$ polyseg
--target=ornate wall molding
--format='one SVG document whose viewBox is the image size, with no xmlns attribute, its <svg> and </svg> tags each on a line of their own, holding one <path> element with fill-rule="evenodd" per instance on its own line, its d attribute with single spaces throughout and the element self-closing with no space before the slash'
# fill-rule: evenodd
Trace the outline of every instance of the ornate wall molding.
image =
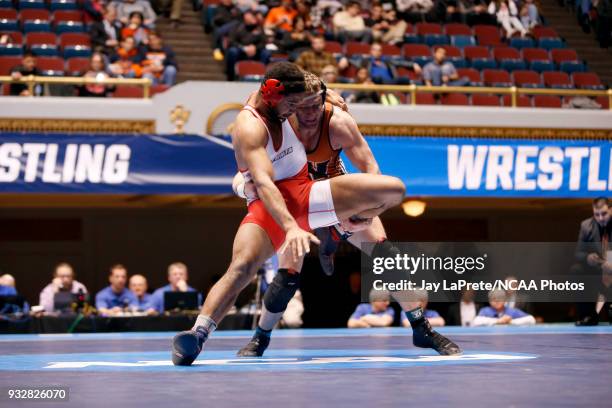
<svg viewBox="0 0 612 408">
<path fill-rule="evenodd" d="M 77 119 L 21 118 L 0 118 L 0 131 L 11 132 L 35 132 L 68 133 L 107 133 L 130 134 L 151 134 L 155 133 L 155 120 L 115 120 L 109 119 L 103 120 Z"/>
</svg>

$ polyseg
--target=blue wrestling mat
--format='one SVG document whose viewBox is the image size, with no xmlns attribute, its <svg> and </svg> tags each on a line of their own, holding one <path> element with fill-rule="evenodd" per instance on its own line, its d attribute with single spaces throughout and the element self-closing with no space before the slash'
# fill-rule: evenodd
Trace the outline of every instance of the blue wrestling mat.
<svg viewBox="0 0 612 408">
<path fill-rule="evenodd" d="M 61 403 L 44 402 L 44 406 L 117 407 L 122 406 L 173 407 L 194 406 L 235 407 L 302 407 L 409 406 L 420 404 L 431 406 L 583 406 L 601 405 L 608 398 L 612 373 L 612 326 L 581 328 L 564 325 L 542 325 L 533 327 L 443 328 L 441 332 L 455 340 L 465 351 L 462 356 L 443 357 L 430 350 L 413 348 L 409 330 L 400 328 L 379 329 L 279 330 L 273 334 L 271 345 L 264 358 L 237 358 L 234 353 L 249 340 L 251 333 L 244 331 L 217 332 L 206 344 L 205 351 L 192 367 L 174 367 L 170 360 L 170 343 L 173 333 L 121 333 L 54 335 L 5 335 L 0 337 L 0 388 L 4 394 L 9 387 L 41 387 L 60 386 L 69 388 L 69 401 Z M 40 406 L 41 402 L 11 401 L 0 397 L 0 406 Z"/>
</svg>

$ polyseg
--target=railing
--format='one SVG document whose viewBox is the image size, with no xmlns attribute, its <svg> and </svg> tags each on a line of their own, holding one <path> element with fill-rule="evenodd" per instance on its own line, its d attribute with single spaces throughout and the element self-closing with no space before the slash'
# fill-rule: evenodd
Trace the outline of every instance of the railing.
<svg viewBox="0 0 612 408">
<path fill-rule="evenodd" d="M 140 79 L 132 78 L 101 78 L 101 79 L 89 77 L 64 77 L 38 76 L 30 75 L 15 79 L 10 76 L 0 76 L 0 83 L 15 83 L 27 85 L 30 94 L 34 95 L 34 87 L 38 84 L 50 84 L 73 85 L 117 85 L 138 86 L 143 87 L 143 98 L 148 99 L 150 96 L 150 89 L 152 84 L 150 80 L 144 78 Z"/>
<path fill-rule="evenodd" d="M 405 93 L 410 95 L 410 105 L 417 105 L 416 100 L 416 96 L 417 92 L 441 93 L 498 94 L 511 95 L 511 106 L 515 109 L 518 105 L 518 95 L 545 95 L 568 96 L 604 96 L 608 98 L 609 104 L 609 110 L 612 110 L 612 89 L 604 90 L 585 90 L 569 89 L 547 88 L 548 89 L 538 88 L 500 87 L 433 86 L 409 85 L 370 85 L 358 84 L 332 83 L 327 85 L 329 89 L 366 91 L 385 92 L 396 92 Z"/>
</svg>

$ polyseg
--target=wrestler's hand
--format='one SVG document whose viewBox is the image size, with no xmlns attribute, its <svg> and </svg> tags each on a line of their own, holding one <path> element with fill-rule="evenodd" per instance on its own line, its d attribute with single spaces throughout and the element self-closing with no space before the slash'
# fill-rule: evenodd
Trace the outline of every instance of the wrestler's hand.
<svg viewBox="0 0 612 408">
<path fill-rule="evenodd" d="M 320 244 L 319 239 L 314 235 L 302 229 L 296 224 L 295 226 L 288 229 L 286 233 L 286 237 L 284 242 L 279 251 L 282 256 L 288 250 L 290 255 L 293 257 L 293 262 L 297 262 L 306 254 L 310 252 L 310 242 Z"/>
<path fill-rule="evenodd" d="M 372 219 L 370 218 L 365 219 L 354 217 L 341 221 L 340 224 L 341 228 L 345 231 L 353 233 L 367 229 L 372 223 Z"/>
<path fill-rule="evenodd" d="M 338 93 L 331 89 L 327 89 L 326 94 L 326 102 L 328 102 L 335 106 L 336 106 L 347 112 L 348 112 L 348 106 L 345 101 L 343 97 L 338 94 Z"/>
</svg>

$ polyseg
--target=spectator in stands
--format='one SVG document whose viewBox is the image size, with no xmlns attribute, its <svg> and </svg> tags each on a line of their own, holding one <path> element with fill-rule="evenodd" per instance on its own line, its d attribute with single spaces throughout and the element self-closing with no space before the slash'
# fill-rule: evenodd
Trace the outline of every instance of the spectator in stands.
<svg viewBox="0 0 612 408">
<path fill-rule="evenodd" d="M 428 15 L 427 19 L 431 19 L 432 13 L 434 9 L 434 2 L 431 0 L 396 0 L 397 10 L 401 17 L 405 20 L 409 21 L 413 23 L 422 21 L 426 19 Z"/>
<path fill-rule="evenodd" d="M 110 78 L 110 71 L 107 70 L 105 58 L 102 53 L 93 53 L 90 59 L 90 68 L 83 76 L 87 78 L 94 78 L 98 81 L 101 81 Z M 105 97 L 115 89 L 112 85 L 98 84 L 88 84 L 79 87 L 79 95 L 89 97 Z"/>
<path fill-rule="evenodd" d="M 181 21 L 183 0 L 160 0 L 160 11 L 164 16 L 169 17 L 171 22 L 171 26 L 175 29 L 179 27 Z"/>
<path fill-rule="evenodd" d="M 465 10 L 463 4 L 460 0 L 438 0 L 435 4 L 435 20 L 442 22 L 449 23 L 461 23 L 465 22 L 465 16 L 464 12 Z"/>
<path fill-rule="evenodd" d="M 612 212 L 609 199 L 605 197 L 597 197 L 592 204 L 593 216 L 581 222 L 575 255 L 577 264 L 572 267 L 572 275 L 580 275 L 585 274 L 592 277 L 601 277 L 601 284 L 599 288 L 587 288 L 589 293 L 585 293 L 586 296 L 592 296 L 592 301 L 577 304 L 578 321 L 576 325 L 597 325 L 599 321 L 596 301 L 601 293 L 605 296 L 609 304 L 612 294 L 610 288 L 612 281 L 612 264 L 607 256 L 612 240 Z"/>
<path fill-rule="evenodd" d="M 445 85 L 452 86 L 466 86 L 469 82 L 469 78 L 459 76 L 454 66 L 451 62 L 445 61 L 446 55 L 446 50 L 439 46 L 434 53 L 434 60 L 423 67 L 423 78 L 427 86 L 441 86 Z"/>
<path fill-rule="evenodd" d="M 43 307 L 45 312 L 55 312 L 54 301 L 56 293 L 65 292 L 75 294 L 87 294 L 88 292 L 86 287 L 80 282 L 74 279 L 75 275 L 72 266 L 65 262 L 63 262 L 58 264 L 55 268 L 52 282 L 47 285 L 41 292 L 39 298 L 39 304 Z"/>
<path fill-rule="evenodd" d="M 302 52 L 295 62 L 299 66 L 303 69 L 313 73 L 319 77 L 324 66 L 331 65 L 337 67 L 339 71 L 341 71 L 347 68 L 349 64 L 347 58 L 342 58 L 337 62 L 335 57 L 330 53 L 325 51 L 325 40 L 323 36 L 316 36 L 311 38 L 311 49 L 306 51 Z"/>
<path fill-rule="evenodd" d="M 36 57 L 30 51 L 23 54 L 21 65 L 14 67 L 10 70 L 10 74 L 13 79 L 19 79 L 26 76 L 33 75 L 41 75 L 41 71 L 36 67 Z M 11 96 L 41 96 L 43 90 L 40 85 L 35 85 L 34 90 L 34 95 L 32 95 L 27 85 L 19 83 L 11 83 L 9 90 Z"/>
<path fill-rule="evenodd" d="M 381 103 L 380 97 L 377 92 L 371 91 L 353 91 L 355 92 L 346 93 L 342 95 L 347 103 L 353 102 L 358 103 Z M 373 85 L 374 83 L 370 77 L 368 69 L 365 67 L 360 67 L 357 71 L 355 81 L 353 82 L 360 84 L 369 85 Z"/>
<path fill-rule="evenodd" d="M 340 42 L 353 41 L 371 42 L 372 34 L 371 30 L 365 25 L 365 21 L 361 15 L 361 7 L 359 3 L 351 0 L 346 6 L 344 11 L 336 13 L 333 18 L 333 23 L 334 33 Z"/>
<path fill-rule="evenodd" d="M 395 314 L 394 310 L 390 306 L 390 294 L 386 291 L 382 291 L 372 290 L 369 294 L 369 299 L 370 303 L 363 303 L 357 306 L 354 312 L 350 317 L 347 324 L 348 329 L 349 328 L 388 327 L 392 325 Z"/>
<path fill-rule="evenodd" d="M 404 77 L 400 77 L 397 73 L 397 69 L 391 60 L 384 59 L 382 52 L 382 45 L 379 43 L 373 43 L 370 49 L 370 57 L 364 61 L 368 69 L 369 75 L 372 79 L 374 83 L 381 84 L 409 84 L 411 79 Z M 421 74 L 421 69 L 418 64 L 411 62 L 402 62 L 402 65 L 406 65 L 414 70 L 416 74 Z"/>
<path fill-rule="evenodd" d="M 142 77 L 150 79 L 153 84 L 163 84 L 169 86 L 175 85 L 178 66 L 174 52 L 169 46 L 164 46 L 160 34 L 156 32 L 152 32 L 149 36 L 149 44 L 143 48 L 139 56 L 134 61 L 142 66 Z"/>
<path fill-rule="evenodd" d="M 154 28 L 156 17 L 156 15 L 149 2 L 145 0 L 123 0 L 121 1 L 115 1 L 111 3 L 117 9 L 117 17 L 120 21 L 120 22 L 126 26 L 131 22 L 133 13 L 136 12 L 141 14 L 144 25 L 149 28 Z"/>
<path fill-rule="evenodd" d="M 530 30 L 537 25 L 539 25 L 541 22 L 538 8 L 534 1 L 535 0 L 524 0 L 521 6 L 519 14 L 521 22 L 525 29 Z"/>
<path fill-rule="evenodd" d="M 138 301 L 135 295 L 126 287 L 127 279 L 127 271 L 125 267 L 119 263 L 110 267 L 109 281 L 110 285 L 98 292 L 95 298 L 95 305 L 101 315 L 111 316 L 120 314 L 129 308 L 134 308 L 138 306 Z"/>
<path fill-rule="evenodd" d="M 146 279 L 143 275 L 137 274 L 131 276 L 129 280 L 129 290 L 136 296 L 137 302 L 137 310 L 147 312 L 151 314 L 157 313 L 150 305 L 152 295 L 148 293 L 148 284 Z"/>
<path fill-rule="evenodd" d="M 229 39 L 229 47 L 226 54 L 226 73 L 229 81 L 235 80 L 235 65 L 238 61 L 245 60 L 258 60 L 265 64 L 269 63 L 270 53 L 266 48 L 266 37 L 256 15 L 252 11 L 248 11 L 243 14 L 243 22 L 236 29 L 231 32 Z"/>
<path fill-rule="evenodd" d="M 489 13 L 487 3 L 483 0 L 461 0 L 463 7 L 462 7 L 466 14 L 466 21 L 469 26 L 480 24 L 496 25 L 496 16 Z"/>
<path fill-rule="evenodd" d="M 504 28 L 507 38 L 511 38 L 515 32 L 520 32 L 522 37 L 528 33 L 518 17 L 518 10 L 516 5 L 513 0 L 495 0 L 490 3 L 488 7 L 488 11 L 491 15 L 495 15 L 498 23 Z"/>
<path fill-rule="evenodd" d="M 296 18 L 300 17 L 303 21 L 305 30 L 311 30 L 314 28 L 310 3 L 306 1 L 302 0 L 296 0 L 296 8 L 297 14 Z M 295 22 L 294 25 L 295 27 Z"/>
<path fill-rule="evenodd" d="M 280 6 L 270 9 L 266 17 L 264 24 L 264 29 L 267 35 L 272 35 L 284 32 L 290 32 L 293 27 L 293 21 L 298 13 L 294 6 L 293 0 L 282 0 Z"/>
<path fill-rule="evenodd" d="M 109 70 L 113 76 L 125 78 L 138 78 L 142 76 L 142 68 L 138 62 L 141 59 L 133 37 L 126 37 L 121 41 L 120 45 L 110 58 L 111 63 L 109 66 Z"/>
<path fill-rule="evenodd" d="M 111 55 L 117 47 L 121 38 L 121 31 L 122 27 L 120 22 L 116 18 L 116 11 L 114 7 L 109 6 L 105 8 L 104 17 L 101 21 L 95 21 L 91 23 L 89 31 L 92 45 L 94 51 L 105 53 L 107 55 Z"/>
<path fill-rule="evenodd" d="M 388 11 L 382 11 L 382 6 L 377 5 L 374 6 L 372 14 L 381 13 L 381 18 L 369 21 L 366 21 L 366 25 L 371 28 L 374 41 L 383 42 L 381 43 L 397 44 L 403 42 L 407 24 L 403 19 L 398 19 L 396 11 L 392 9 Z"/>
<path fill-rule="evenodd" d="M 221 2 L 216 9 L 212 20 L 214 49 L 213 54 L 214 59 L 218 61 L 222 61 L 224 57 L 223 54 L 223 39 L 234 29 L 241 23 L 241 11 L 233 2 L 233 0 L 221 0 Z"/>
<path fill-rule="evenodd" d="M 306 31 L 305 23 L 302 17 L 298 15 L 293 22 L 293 29 L 289 32 L 283 32 L 282 38 L 279 42 L 279 48 L 285 52 L 297 52 L 309 48 L 311 41 L 311 36 L 310 32 Z"/>
<path fill-rule="evenodd" d="M 124 38 L 129 37 L 133 37 L 137 45 L 148 44 L 150 31 L 147 27 L 143 25 L 143 17 L 142 13 L 138 12 L 134 12 L 130 15 L 129 22 L 121 31 L 121 37 Z"/>
<path fill-rule="evenodd" d="M 255 13 L 265 15 L 268 11 L 268 6 L 263 2 L 261 3 L 257 0 L 235 0 L 235 4 L 242 12 L 251 11 Z"/>
<path fill-rule="evenodd" d="M 168 270 L 168 280 L 169 284 L 154 291 L 150 299 L 150 307 L 159 313 L 164 313 L 164 293 L 169 291 L 196 292 L 196 290 L 187 284 L 188 278 L 188 270 L 186 265 L 181 262 L 176 262 L 169 265 Z M 199 303 L 201 303 L 201 299 L 199 299 Z"/>
<path fill-rule="evenodd" d="M 484 307 L 479 311 L 478 315 L 473 321 L 472 326 L 482 326 L 505 325 L 521 326 L 534 325 L 536 322 L 534 317 L 519 309 L 506 307 L 505 305 L 506 299 L 506 293 L 502 290 L 492 290 L 489 294 L 489 302 L 490 306 Z"/>
<path fill-rule="evenodd" d="M 462 293 L 462 297 L 460 303 L 455 303 L 449 306 L 447 320 L 447 325 L 462 326 L 471 326 L 481 307 L 482 306 L 474 301 L 475 294 L 473 290 L 464 290 Z"/>
<path fill-rule="evenodd" d="M 413 294 L 419 303 L 419 305 L 423 311 L 423 315 L 429 322 L 433 327 L 440 327 L 445 326 L 446 323 L 443 317 L 435 310 L 427 309 L 428 299 L 428 294 L 426 290 L 415 290 Z M 401 313 L 402 322 L 402 326 L 407 327 L 411 327 L 408 319 L 405 314 L 406 313 Z"/>
<path fill-rule="evenodd" d="M 320 78 L 327 84 L 332 83 L 336 83 L 338 80 L 338 70 L 336 66 L 331 64 L 326 66 L 321 70 L 321 73 Z"/>
</svg>

